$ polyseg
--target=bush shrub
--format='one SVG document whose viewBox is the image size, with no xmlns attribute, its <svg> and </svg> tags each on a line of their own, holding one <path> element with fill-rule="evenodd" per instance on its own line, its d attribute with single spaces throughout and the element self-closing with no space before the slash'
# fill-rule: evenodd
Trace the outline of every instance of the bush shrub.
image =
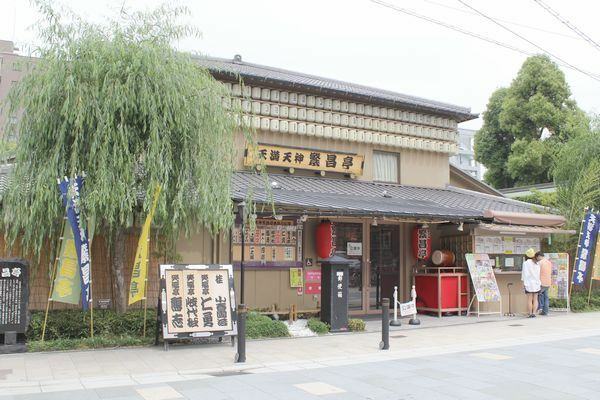
<svg viewBox="0 0 600 400">
<path fill-rule="evenodd" d="M 365 329 L 365 322 L 361 319 L 349 319 L 348 323 L 348 327 L 350 331 L 364 331 Z"/>
<path fill-rule="evenodd" d="M 250 312 L 247 314 L 246 325 L 246 335 L 250 338 L 262 338 L 285 337 L 289 336 L 288 328 L 284 322 L 273 320 L 267 316 L 259 314 L 255 312 Z"/>
<path fill-rule="evenodd" d="M 94 316 L 94 335 L 110 337 L 143 337 L 144 312 L 141 308 L 121 314 L 111 311 L 95 311 Z M 89 313 L 84 313 L 80 310 L 57 310 L 49 312 L 45 340 L 80 339 L 90 337 L 90 326 Z M 28 341 L 41 340 L 44 317 L 44 311 L 33 311 L 27 332 Z M 152 336 L 156 328 L 156 310 L 147 309 L 147 335 Z"/>
<path fill-rule="evenodd" d="M 27 349 L 29 352 L 48 351 L 54 351 L 80 349 L 103 348 L 110 347 L 133 346 L 139 346 L 148 345 L 154 342 L 154 338 L 150 335 L 145 338 L 140 337 L 122 336 L 95 336 L 94 339 L 89 338 L 73 339 L 61 339 L 41 341 L 42 340 L 32 341 L 27 343 Z"/>
<path fill-rule="evenodd" d="M 325 334 L 329 332 L 330 328 L 328 324 L 316 318 L 312 318 L 307 321 L 307 327 L 312 331 L 320 335 Z"/>
</svg>

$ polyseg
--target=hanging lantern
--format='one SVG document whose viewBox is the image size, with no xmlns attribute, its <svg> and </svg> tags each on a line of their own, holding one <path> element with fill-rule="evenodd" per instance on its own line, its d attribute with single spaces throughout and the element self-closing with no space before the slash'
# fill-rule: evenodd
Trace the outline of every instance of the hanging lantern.
<svg viewBox="0 0 600 400">
<path fill-rule="evenodd" d="M 431 252 L 431 233 L 428 227 L 416 226 L 413 231 L 412 240 L 413 254 L 417 260 L 426 260 L 430 258 Z"/>
<path fill-rule="evenodd" d="M 323 221 L 317 226 L 316 231 L 316 246 L 317 254 L 319 258 L 324 259 L 331 257 L 335 251 L 335 239 L 334 226 L 331 221 Z"/>
</svg>

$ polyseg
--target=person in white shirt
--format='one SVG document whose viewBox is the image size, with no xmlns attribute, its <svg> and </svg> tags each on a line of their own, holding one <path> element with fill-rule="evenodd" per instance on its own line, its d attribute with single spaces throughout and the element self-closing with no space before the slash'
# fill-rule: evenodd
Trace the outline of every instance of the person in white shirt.
<svg viewBox="0 0 600 400">
<path fill-rule="evenodd" d="M 538 294 L 541 290 L 540 271 L 540 267 L 535 257 L 536 251 L 531 248 L 526 251 L 526 260 L 523 264 L 522 269 L 522 275 L 521 279 L 523 283 L 527 297 L 527 307 L 529 315 L 529 318 L 535 318 L 535 313 L 538 307 Z"/>
</svg>

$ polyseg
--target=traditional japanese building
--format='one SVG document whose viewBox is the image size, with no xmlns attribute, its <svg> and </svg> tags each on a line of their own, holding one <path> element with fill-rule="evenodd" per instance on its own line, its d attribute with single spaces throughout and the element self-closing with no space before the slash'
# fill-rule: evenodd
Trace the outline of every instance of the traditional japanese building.
<svg viewBox="0 0 600 400">
<path fill-rule="evenodd" d="M 239 203 L 244 202 L 249 192 L 259 205 L 275 204 L 275 217 L 268 205 L 257 213 L 257 230 L 244 236 L 244 302 L 251 308 L 288 308 L 293 304 L 300 310 L 316 309 L 320 301 L 319 279 L 320 265 L 316 246 L 318 225 L 333 223 L 335 254 L 359 261 L 350 271 L 349 306 L 352 313 L 376 313 L 384 297 L 392 297 L 394 286 L 398 286 L 400 300 L 407 300 L 416 275 L 432 266 L 431 260 L 417 260 L 413 248 L 415 228 L 425 227 L 431 239 L 432 250 L 449 249 L 456 255 L 456 261 L 448 264 L 464 275 L 463 286 L 455 288 L 456 308 L 465 311 L 470 297 L 464 254 L 475 252 L 475 233 L 516 239 L 520 243 L 511 265 L 518 265 L 525 250 L 517 232 L 496 230 L 489 212 L 533 213 L 533 205 L 505 198 L 497 191 L 450 165 L 448 158 L 458 152 L 457 124 L 478 117 L 467 108 L 350 83 L 245 62 L 238 56 L 232 59 L 196 58 L 197 64 L 208 69 L 229 88 L 239 106 L 247 113 L 247 121 L 257 132 L 258 152 L 254 152 L 240 135 L 236 172 L 232 184 L 232 198 Z M 239 223 L 229 239 L 211 240 L 204 234 L 180 240 L 177 249 L 184 262 L 214 262 L 235 264 L 239 296 L 242 236 Z M 558 229 L 563 219 L 538 229 L 528 244 L 540 248 L 542 239 Z M 263 177 L 253 172 L 258 163 L 267 169 L 271 187 L 266 191 Z M 487 231 L 481 229 L 480 222 L 490 222 Z M 510 279 L 518 283 L 516 266 Z M 533 218 L 528 224 L 545 224 Z M 418 296 L 427 299 L 427 292 Z"/>
</svg>

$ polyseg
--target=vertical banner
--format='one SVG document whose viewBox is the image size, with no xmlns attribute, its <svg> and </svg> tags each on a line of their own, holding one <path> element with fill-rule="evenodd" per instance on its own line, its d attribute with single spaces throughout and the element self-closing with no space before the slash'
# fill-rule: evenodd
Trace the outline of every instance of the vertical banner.
<svg viewBox="0 0 600 400">
<path fill-rule="evenodd" d="M 72 228 L 65 224 L 63 232 L 63 237 L 60 249 L 55 279 L 51 296 L 51 300 L 54 301 L 76 305 L 79 304 L 81 289 L 81 281 L 77 255 Z"/>
<path fill-rule="evenodd" d="M 67 212 L 67 217 L 71 226 L 80 269 L 81 283 L 81 294 L 82 310 L 87 311 L 91 295 L 90 286 L 90 282 L 91 278 L 90 273 L 90 253 L 87 230 L 81 220 L 80 199 L 80 195 L 84 182 L 84 177 L 79 176 L 71 180 L 65 178 L 59 182 L 59 188 L 61 192 L 64 206 Z"/>
<path fill-rule="evenodd" d="M 579 244 L 573 272 L 572 281 L 573 285 L 581 285 L 585 283 L 587 273 L 587 269 L 590 264 L 591 255 L 598 231 L 598 216 L 591 211 L 588 211 L 585 216 L 583 221 Z"/>
<path fill-rule="evenodd" d="M 595 245 L 595 249 L 593 265 L 593 272 L 592 279 L 596 280 L 600 280 L 600 234 L 597 235 L 597 240 Z M 596 218 L 600 218 L 600 214 L 598 214 Z"/>
<path fill-rule="evenodd" d="M 160 185 L 155 190 L 152 207 L 145 221 L 138 243 L 130 284 L 128 305 L 130 305 L 145 298 L 146 292 L 146 284 L 148 265 L 149 239 L 151 225 L 160 192 Z"/>
</svg>

